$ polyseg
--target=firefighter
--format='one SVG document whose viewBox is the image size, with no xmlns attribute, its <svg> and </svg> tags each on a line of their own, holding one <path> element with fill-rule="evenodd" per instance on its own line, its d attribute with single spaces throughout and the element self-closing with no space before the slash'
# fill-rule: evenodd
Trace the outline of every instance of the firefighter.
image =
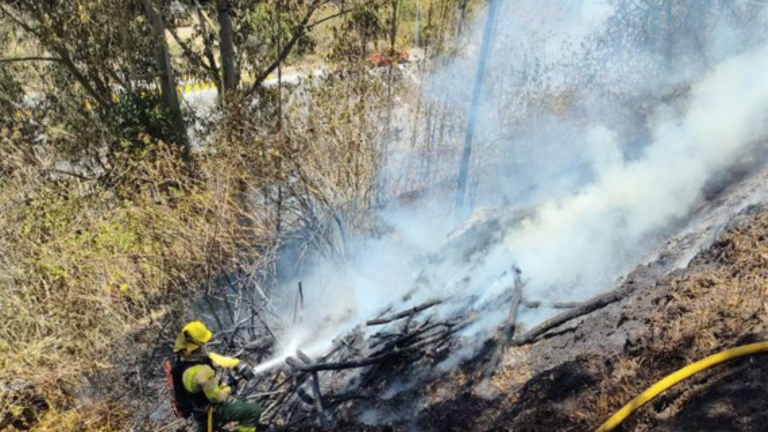
<svg viewBox="0 0 768 432">
<path fill-rule="evenodd" d="M 172 367 L 175 407 L 182 417 L 193 417 L 197 423 L 197 432 L 211 432 L 230 422 L 237 422 L 241 432 L 254 432 L 262 411 L 260 404 L 240 402 L 230 400 L 233 382 L 229 380 L 231 371 L 246 379 L 254 378 L 254 371 L 245 363 L 236 358 L 226 357 L 206 350 L 206 345 L 214 335 L 201 321 L 192 321 L 185 325 L 175 340 L 174 352 L 176 356 Z"/>
</svg>

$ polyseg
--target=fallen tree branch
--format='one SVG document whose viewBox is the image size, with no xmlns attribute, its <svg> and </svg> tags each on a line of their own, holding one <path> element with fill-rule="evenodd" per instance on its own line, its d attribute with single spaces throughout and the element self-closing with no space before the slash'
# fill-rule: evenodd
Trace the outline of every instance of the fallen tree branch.
<svg viewBox="0 0 768 432">
<path fill-rule="evenodd" d="M 441 327 L 450 330 L 456 325 L 449 323 L 437 323 L 427 326 L 423 326 L 418 330 L 411 333 L 405 334 L 399 339 L 384 342 L 384 346 L 383 351 L 392 348 L 407 348 L 414 340 L 418 341 L 418 337 L 433 330 Z M 439 334 L 438 332 L 433 335 Z"/>
<path fill-rule="evenodd" d="M 528 344 L 536 340 L 537 338 L 551 330 L 567 322 L 593 312 L 625 298 L 634 291 L 633 285 L 626 285 L 617 289 L 599 296 L 577 307 L 560 314 L 544 322 L 531 330 L 521 337 L 512 340 L 511 344 L 517 346 Z"/>
<path fill-rule="evenodd" d="M 35 61 L 54 62 L 62 62 L 63 60 L 59 58 L 55 57 L 30 56 L 28 57 L 0 58 L 0 64 L 8 63 L 21 62 Z"/>
<path fill-rule="evenodd" d="M 580 302 L 557 302 L 549 304 L 544 304 L 540 301 L 525 301 L 521 304 L 529 309 L 537 309 L 541 307 L 550 307 L 554 309 L 570 309 L 578 307 L 584 303 Z"/>
<path fill-rule="evenodd" d="M 577 308 L 583 304 L 582 302 L 556 302 L 551 305 L 552 308 L 557 309 L 572 309 Z"/>
<path fill-rule="evenodd" d="M 441 326 L 449 328 L 454 324 L 443 323 L 431 324 L 431 320 L 428 319 L 422 323 L 410 332 L 402 333 L 388 333 L 377 337 L 378 340 L 370 344 L 369 347 L 372 350 L 382 346 L 402 346 L 404 341 L 406 341 L 422 334 L 428 331 Z"/>
</svg>

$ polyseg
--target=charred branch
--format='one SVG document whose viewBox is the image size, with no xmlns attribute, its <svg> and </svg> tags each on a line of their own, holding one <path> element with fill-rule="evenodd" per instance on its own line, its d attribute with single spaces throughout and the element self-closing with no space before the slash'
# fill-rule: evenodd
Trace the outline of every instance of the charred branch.
<svg viewBox="0 0 768 432">
<path fill-rule="evenodd" d="M 515 266 L 513 267 L 514 279 L 513 293 L 508 316 L 501 337 L 501 339 L 491 360 L 486 375 L 491 375 L 496 369 L 501 362 L 505 348 L 514 337 L 517 326 L 517 319 L 522 300 L 524 284 L 521 278 L 521 270 Z"/>
<path fill-rule="evenodd" d="M 515 274 L 514 279 L 513 295 L 508 317 L 506 323 L 506 328 L 504 333 L 506 336 L 505 342 L 508 342 L 513 337 L 516 330 L 518 313 L 522 300 L 523 289 L 524 285 L 521 279 L 521 272 L 519 268 L 515 267 L 513 270 Z"/>
<path fill-rule="evenodd" d="M 393 324 L 384 331 L 370 331 L 370 327 L 360 325 L 344 337 L 336 340 L 332 348 L 320 356 L 310 356 L 300 350 L 284 361 L 287 367 L 261 375 L 238 390 L 238 397 L 245 400 L 258 401 L 264 408 L 261 420 L 267 423 L 279 421 L 291 429 L 311 428 L 329 430 L 333 425 L 333 417 L 345 409 L 343 404 L 351 400 L 376 399 L 377 395 L 371 391 L 398 373 L 410 368 L 424 367 L 449 352 L 455 341 L 454 335 L 469 323 L 461 317 L 441 321 L 432 313 L 422 314 L 442 302 L 435 300 L 401 311 L 386 309 L 367 324 L 372 325 Z M 227 324 L 220 332 L 224 341 L 241 354 L 248 352 L 250 356 L 270 354 L 275 338 L 267 323 L 270 317 L 267 310 L 245 302 L 239 297 L 242 287 L 235 286 L 238 282 L 227 279 L 234 294 L 221 296 L 220 302 L 232 301 L 233 314 L 223 320 Z M 296 303 L 291 305 L 298 322 L 303 294 L 299 290 Z M 256 337 L 249 337 L 246 330 L 258 325 L 259 320 L 264 324 Z M 219 305 L 218 312 L 225 315 L 231 313 L 224 305 Z M 291 318 L 289 311 L 288 324 Z"/>
<path fill-rule="evenodd" d="M 371 320 L 366 322 L 366 325 L 371 326 L 382 325 L 405 318 L 410 317 L 420 312 L 433 307 L 442 303 L 442 301 L 432 301 L 421 305 L 387 318 L 383 318 Z"/>
<path fill-rule="evenodd" d="M 306 372 L 342 370 L 365 367 L 407 354 L 412 353 L 431 344 L 438 342 L 456 332 L 459 328 L 454 328 L 423 339 L 409 346 L 403 347 L 394 347 L 386 353 L 363 359 L 333 363 L 323 363 L 311 365 L 306 365 L 295 358 L 289 356 L 285 362 L 295 369 Z"/>
<path fill-rule="evenodd" d="M 529 309 L 535 309 L 539 308 L 543 306 L 550 307 L 554 309 L 570 309 L 578 307 L 584 303 L 580 302 L 557 302 L 550 304 L 544 304 L 540 301 L 524 301 L 521 305 Z"/>
<path fill-rule="evenodd" d="M 599 296 L 575 308 L 547 320 L 538 326 L 532 329 L 524 335 L 519 338 L 513 340 L 512 344 L 517 346 L 531 343 L 549 331 L 566 323 L 572 320 L 591 313 L 623 299 L 634 291 L 631 285 L 628 285 Z"/>
</svg>

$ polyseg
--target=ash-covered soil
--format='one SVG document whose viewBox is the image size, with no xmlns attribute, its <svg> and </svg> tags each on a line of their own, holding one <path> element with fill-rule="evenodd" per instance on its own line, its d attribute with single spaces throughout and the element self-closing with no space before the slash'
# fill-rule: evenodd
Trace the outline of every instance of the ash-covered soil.
<svg viewBox="0 0 768 432">
<path fill-rule="evenodd" d="M 768 339 L 768 204 L 752 204 L 765 199 L 766 170 L 758 170 L 757 174 L 736 173 L 727 186 L 715 185 L 683 229 L 647 264 L 639 266 L 620 283 L 634 289 L 629 297 L 552 331 L 531 345 L 505 348 L 501 363 L 493 368 L 491 360 L 496 349 L 492 341 L 478 355 L 447 372 L 438 373 L 417 388 L 406 388 L 391 397 L 352 403 L 343 410 L 335 430 L 350 431 L 418 430 L 423 431 L 593 431 L 620 407 L 661 378 L 694 361 L 734 346 Z M 701 373 L 667 391 L 629 417 L 618 431 L 768 431 L 768 356 L 756 356 L 726 363 Z"/>
<path fill-rule="evenodd" d="M 766 339 L 768 253 L 768 205 L 751 206 L 731 221 L 715 243 L 697 256 L 686 269 L 675 271 L 656 279 L 657 263 L 636 270 L 625 282 L 639 285 L 637 291 L 628 299 L 591 315 L 571 329 L 531 346 L 529 360 L 537 373 L 521 387 L 513 390 L 515 397 L 503 414 L 491 421 L 487 430 L 593 430 L 624 404 L 662 377 L 694 361 L 727 348 Z M 766 431 L 763 419 L 768 411 L 767 358 L 760 356 L 731 362 L 702 373 L 668 391 L 628 419 L 622 430 L 631 431 Z M 504 365 L 509 373 L 514 373 L 515 362 Z"/>
</svg>

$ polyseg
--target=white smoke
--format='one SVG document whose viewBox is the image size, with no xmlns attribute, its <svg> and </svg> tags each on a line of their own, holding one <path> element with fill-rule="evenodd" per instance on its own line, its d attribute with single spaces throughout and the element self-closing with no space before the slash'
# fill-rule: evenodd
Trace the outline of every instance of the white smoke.
<svg viewBox="0 0 768 432">
<path fill-rule="evenodd" d="M 457 246 L 446 238 L 456 225 L 449 212 L 454 197 L 448 194 L 412 210 L 389 209 L 383 216 L 393 228 L 388 236 L 361 240 L 352 258 L 344 262 L 326 260 L 298 278 L 304 281 L 307 308 L 299 325 L 289 328 L 281 356 L 292 354 L 297 348 L 320 353 L 332 339 L 391 306 L 395 311 L 432 298 L 449 298 L 439 313 L 450 314 L 482 309 L 488 312 L 464 334 L 480 340 L 504 318 L 504 305 L 497 300 L 512 286 L 511 265 L 518 264 L 528 282 L 525 297 L 538 301 L 582 300 L 611 288 L 614 281 L 648 256 L 672 227 L 684 221 L 700 198 L 706 183 L 745 156 L 763 150 L 768 128 L 768 45 L 743 43 L 761 39 L 719 24 L 708 51 L 717 63 L 713 68 L 702 67 L 703 62 L 663 75 L 650 74 L 656 58 L 643 47 L 628 47 L 585 69 L 581 62 L 594 61 L 592 48 L 584 48 L 610 24 L 616 2 L 580 0 L 562 1 L 521 0 L 504 4 L 499 26 L 473 166 L 479 186 L 477 202 L 495 206 L 510 201 L 503 213 L 526 208 L 528 217 L 501 217 L 507 225 L 464 238 L 483 246 L 469 256 L 448 251 Z M 470 99 L 476 59 L 471 55 L 455 60 L 431 76 L 427 96 L 442 104 L 463 109 Z M 556 113 L 532 109 L 521 96 L 544 99 L 565 92 L 575 98 Z M 543 309 L 523 315 L 531 325 L 553 311 Z M 664 104 L 662 95 L 682 83 L 684 89 Z M 458 159 L 443 160 L 445 171 L 456 173 Z M 654 108 L 622 106 L 625 101 L 653 103 Z M 498 154 L 513 154 L 510 164 L 497 164 Z M 629 99 L 611 99 L 611 95 L 630 93 Z M 295 281 L 289 281 L 285 292 L 294 292 Z M 391 145 L 394 152 L 404 152 L 403 146 Z M 630 65 L 624 60 L 637 53 Z M 460 132 L 451 139 L 460 143 Z M 751 47 L 746 53 L 735 47 Z"/>
<path fill-rule="evenodd" d="M 762 47 L 753 52 L 730 59 L 718 65 L 710 75 L 692 88 L 686 111 L 679 115 L 671 115 L 667 109 L 651 127 L 653 141 L 636 160 L 624 163 L 617 152 L 616 136 L 601 127 L 588 133 L 595 152 L 596 182 L 585 187 L 569 199 L 547 202 L 534 218 L 509 233 L 505 246 L 531 278 L 533 286 L 548 290 L 548 295 L 563 296 L 563 288 L 578 281 L 577 290 L 569 294 L 578 300 L 606 286 L 600 279 L 637 259 L 636 247 L 688 214 L 708 180 L 734 163 L 747 152 L 764 148 L 768 116 L 768 80 L 762 72 L 768 65 L 768 47 Z"/>
</svg>

